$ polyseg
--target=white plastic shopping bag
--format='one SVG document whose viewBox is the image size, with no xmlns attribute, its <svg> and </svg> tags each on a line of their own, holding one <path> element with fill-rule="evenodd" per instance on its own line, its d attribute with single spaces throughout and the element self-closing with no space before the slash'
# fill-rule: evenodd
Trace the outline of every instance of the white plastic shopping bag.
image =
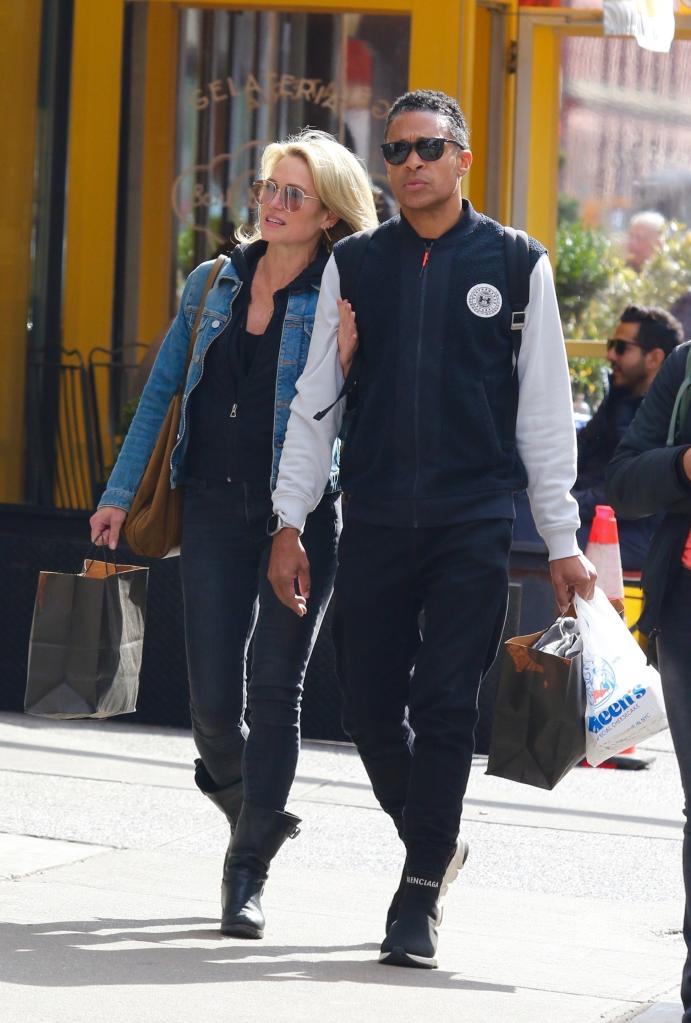
<svg viewBox="0 0 691 1023">
<path fill-rule="evenodd" d="M 596 587 L 593 600 L 587 601 L 577 595 L 574 602 L 583 642 L 582 666 L 586 693 L 586 759 L 594 766 L 666 728 L 667 722 L 659 673 L 647 662 L 644 654 L 601 589 Z"/>
</svg>

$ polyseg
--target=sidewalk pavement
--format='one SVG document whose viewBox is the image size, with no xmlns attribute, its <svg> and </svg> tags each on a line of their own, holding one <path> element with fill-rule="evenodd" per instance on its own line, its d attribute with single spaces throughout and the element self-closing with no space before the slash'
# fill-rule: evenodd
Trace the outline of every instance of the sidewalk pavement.
<svg viewBox="0 0 691 1023">
<path fill-rule="evenodd" d="M 354 1023 L 452 1023 L 680 1023 L 681 1011 L 676 992 L 684 954 L 680 932 L 683 904 L 681 873 L 682 798 L 668 732 L 638 750 L 656 758 L 647 772 L 575 769 L 550 793 L 484 776 L 485 758 L 474 759 L 462 830 L 471 847 L 468 863 L 447 896 L 436 972 L 383 967 L 376 962 L 386 909 L 402 865 L 401 847 L 389 821 L 376 805 L 357 755 L 350 747 L 305 742 L 289 809 L 303 818 L 302 834 L 284 846 L 272 869 L 264 900 L 268 926 L 263 942 L 223 939 L 218 932 L 220 868 L 227 840 L 225 821 L 194 788 L 191 767 L 194 751 L 189 732 L 108 722 L 57 722 L 0 714 L 0 767 L 4 783 L 0 819 L 0 1017 L 4 1023 L 91 1023 L 95 1018 L 108 1023 L 287 1023 L 296 1019 Z"/>
</svg>

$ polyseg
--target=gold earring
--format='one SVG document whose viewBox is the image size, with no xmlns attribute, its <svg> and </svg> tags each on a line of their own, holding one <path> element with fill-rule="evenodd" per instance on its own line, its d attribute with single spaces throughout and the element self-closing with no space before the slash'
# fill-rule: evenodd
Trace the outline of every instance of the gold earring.
<svg viewBox="0 0 691 1023">
<path fill-rule="evenodd" d="M 328 230 L 325 226 L 322 230 L 325 237 L 325 243 L 328 251 L 330 252 L 333 245 L 333 241 Z"/>
</svg>

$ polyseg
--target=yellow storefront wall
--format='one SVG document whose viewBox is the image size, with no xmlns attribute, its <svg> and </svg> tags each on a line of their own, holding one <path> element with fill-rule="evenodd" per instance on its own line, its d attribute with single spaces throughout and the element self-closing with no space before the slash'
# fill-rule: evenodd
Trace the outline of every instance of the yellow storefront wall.
<svg viewBox="0 0 691 1023">
<path fill-rule="evenodd" d="M 117 195 L 119 149 L 120 101 L 124 8 L 123 0 L 75 0 L 70 103 L 70 128 L 67 200 L 63 322 L 63 343 L 65 348 L 78 350 L 85 358 L 95 346 L 110 347 L 111 339 L 113 287 L 116 247 Z M 98 403 L 105 410 L 106 401 Z"/>
<path fill-rule="evenodd" d="M 32 220 L 33 176 L 40 46 L 41 0 L 24 0 L 20 3 L 4 3 L 0 5 L 0 93 L 5 99 L 0 108 L 0 137 L 3 141 L 2 185 L 0 193 L 0 297 L 2 312 L 0 319 L 0 501 L 18 502 L 22 495 L 25 366 L 26 362 L 27 319 L 31 273 L 30 241 Z"/>
</svg>

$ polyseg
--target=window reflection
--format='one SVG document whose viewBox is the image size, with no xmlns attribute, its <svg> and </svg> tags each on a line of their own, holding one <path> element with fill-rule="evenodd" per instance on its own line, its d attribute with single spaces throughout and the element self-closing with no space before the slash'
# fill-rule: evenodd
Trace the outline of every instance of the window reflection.
<svg viewBox="0 0 691 1023">
<path fill-rule="evenodd" d="M 557 274 L 566 335 L 572 338 L 602 338 L 629 302 L 674 308 L 691 290 L 691 41 L 676 41 L 668 55 L 642 50 L 632 38 L 569 37 L 562 42 L 558 260 Z M 691 337 L 691 321 L 686 332 Z"/>
<path fill-rule="evenodd" d="M 409 16 L 285 13 L 266 11 L 209 11 L 188 9 L 181 11 L 176 166 L 172 197 L 176 236 L 175 266 L 178 289 L 194 265 L 231 244 L 234 232 L 252 219 L 254 202 L 250 189 L 264 145 L 307 125 L 329 131 L 366 161 L 374 182 L 382 189 L 380 201 L 385 216 L 393 212 L 379 147 L 385 115 L 392 100 L 407 88 L 410 23 Z"/>
</svg>

